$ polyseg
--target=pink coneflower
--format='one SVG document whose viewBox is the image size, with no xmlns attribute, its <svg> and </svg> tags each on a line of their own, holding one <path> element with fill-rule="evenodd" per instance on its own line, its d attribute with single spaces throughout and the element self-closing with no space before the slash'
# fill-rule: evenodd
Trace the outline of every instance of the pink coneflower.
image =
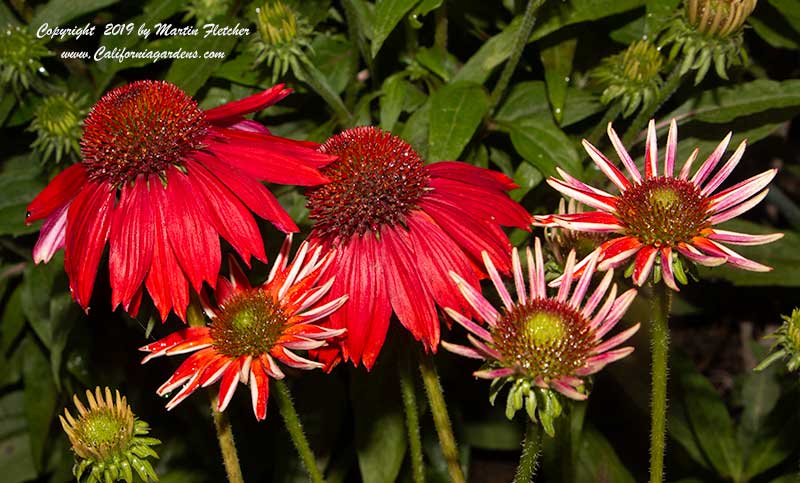
<svg viewBox="0 0 800 483">
<path fill-rule="evenodd" d="M 336 311 L 345 303 L 347 295 L 320 304 L 334 282 L 332 278 L 319 285 L 325 267 L 330 261 L 330 254 L 321 257 L 321 248 L 309 249 L 307 242 L 301 245 L 294 260 L 287 266 L 291 240 L 288 236 L 267 280 L 262 286 L 252 287 L 236 262 L 231 258 L 229 279 L 220 276 L 214 295 L 216 305 L 203 295 L 203 305 L 212 322 L 208 326 L 186 328 L 140 349 L 150 354 L 143 359 L 142 364 L 153 358 L 194 352 L 156 392 L 161 396 L 181 388 L 167 405 L 170 410 L 200 387 L 206 387 L 221 379 L 217 409 L 222 412 L 229 403 L 239 382 L 249 384 L 254 414 L 259 421 L 265 419 L 269 389 L 269 378 L 284 379 L 284 374 L 276 361 L 297 369 L 311 369 L 323 367 L 321 363 L 306 359 L 292 351 L 317 349 L 325 345 L 327 340 L 345 333 L 343 329 L 328 329 L 315 324 Z"/>
<path fill-rule="evenodd" d="M 478 287 L 481 251 L 485 250 L 501 270 L 509 269 L 510 244 L 500 225 L 529 228 L 530 215 L 505 193 L 517 186 L 505 175 L 459 162 L 440 162 L 426 165 L 408 143 L 389 133 L 373 127 L 359 127 L 337 134 L 322 145 L 321 151 L 339 158 L 322 171 L 332 182 L 308 191 L 310 217 L 314 222 L 309 238 L 310 243 L 337 250 L 327 273 L 337 275 L 328 297 L 350 296 L 347 306 L 330 317 L 330 327 L 347 329 L 347 338 L 341 344 L 341 355 L 346 360 L 372 368 L 383 345 L 392 313 L 396 314 L 401 324 L 430 351 L 436 351 L 441 333 L 435 305 L 461 307 L 462 301 L 447 273 L 453 270 L 471 286 Z M 318 355 L 331 366 L 338 362 L 340 354 L 335 351 L 325 351 Z"/>
<path fill-rule="evenodd" d="M 535 242 L 535 259 L 527 248 L 528 280 L 527 288 L 517 248 L 512 251 L 513 277 L 517 298 L 513 299 L 490 258 L 484 255 L 484 263 L 503 305 L 499 311 L 478 291 L 455 273 L 450 273 L 461 293 L 480 321 L 487 325 L 488 329 L 472 321 L 471 317 L 452 307 L 444 309 L 450 317 L 470 332 L 468 338 L 473 347 L 441 342 L 444 348 L 456 354 L 485 361 L 484 368 L 474 373 L 476 377 L 493 380 L 493 398 L 505 384 L 512 383 L 507 415 L 511 418 L 524 402 L 531 418 L 535 420 L 536 409 L 547 429 L 549 419 L 558 415 L 545 413 L 554 409 L 553 390 L 573 400 L 587 399 L 587 393 L 584 378 L 596 373 L 608 364 L 625 357 L 633 351 L 632 347 L 617 347 L 632 336 L 641 327 L 638 323 L 608 339 L 602 340 L 617 324 L 635 297 L 637 289 L 630 289 L 618 297 L 616 283 L 609 289 L 614 272 L 610 269 L 584 303 L 599 256 L 599 250 L 595 250 L 587 259 L 586 266 L 572 290 L 575 279 L 575 251 L 569 253 L 561 284 L 556 295 L 551 297 L 547 294 L 543 256 L 539 238 Z"/>
<path fill-rule="evenodd" d="M 314 150 L 317 144 L 293 141 L 271 135 L 265 127 L 242 116 L 274 104 L 291 92 L 279 85 L 258 94 L 205 111 L 187 94 L 168 82 L 144 80 L 113 89 L 97 102 L 85 121 L 81 147 L 83 161 L 64 170 L 28 206 L 27 223 L 45 218 L 33 255 L 36 263 L 49 261 L 58 249 L 65 247 L 65 267 L 74 299 L 88 311 L 98 265 L 105 246 L 109 241 L 109 266 L 113 309 L 121 304 L 126 311 L 136 314 L 145 286 L 164 320 L 172 308 L 183 320 L 189 297 L 188 282 L 199 292 L 204 282 L 214 285 L 221 265 L 220 236 L 229 242 L 249 266 L 250 256 L 265 261 L 262 238 L 251 211 L 288 233 L 298 229 L 261 181 L 308 186 L 327 181 L 317 170 L 334 158 Z"/>
<path fill-rule="evenodd" d="M 719 242 L 742 245 L 756 245 L 768 243 L 781 238 L 782 234 L 751 235 L 712 228 L 743 213 L 760 203 L 769 190 L 765 189 L 778 170 L 771 169 L 714 194 L 740 161 L 747 145 L 744 140 L 723 166 L 711 177 L 731 139 L 730 132 L 691 178 L 692 165 L 698 153 L 696 148 L 676 177 L 674 171 L 678 127 L 673 119 L 670 125 L 663 174 L 659 176 L 655 122 L 650 120 L 645 151 L 645 173 L 644 178 L 609 123 L 608 136 L 631 178 L 626 176 L 585 139 L 583 145 L 594 162 L 621 192 L 616 196 L 589 186 L 559 170 L 563 180 L 549 178 L 547 183 L 563 194 L 600 211 L 561 215 L 534 216 L 536 226 L 562 226 L 572 230 L 620 234 L 602 244 L 599 270 L 620 266 L 633 256 L 633 282 L 641 286 L 648 278 L 654 266 L 659 266 L 664 282 L 675 291 L 679 290 L 675 280 L 675 267 L 679 254 L 696 263 L 707 266 L 717 266 L 727 262 L 742 269 L 767 272 L 771 268 L 744 257 Z M 578 264 L 578 270 L 586 264 L 585 260 Z"/>
</svg>

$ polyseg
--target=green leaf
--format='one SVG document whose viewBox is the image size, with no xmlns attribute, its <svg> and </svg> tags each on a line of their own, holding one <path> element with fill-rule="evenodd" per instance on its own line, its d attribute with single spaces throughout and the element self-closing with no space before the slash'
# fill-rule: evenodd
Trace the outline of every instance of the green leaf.
<svg viewBox="0 0 800 483">
<path fill-rule="evenodd" d="M 9 392 L 0 397 L 0 472 L 5 483 L 18 483 L 34 479 L 37 473 L 33 463 L 29 436 L 26 430 L 26 422 L 24 414 L 24 395 L 22 389 L 17 391 Z"/>
<path fill-rule="evenodd" d="M 52 378 L 50 364 L 47 358 L 33 338 L 27 337 L 23 342 L 20 348 L 24 355 L 23 374 L 25 407 L 24 411 L 30 437 L 30 445 L 35 467 L 40 471 L 43 466 L 43 461 L 49 432 L 55 412 L 57 401 L 57 390 Z"/>
<path fill-rule="evenodd" d="M 371 54 L 374 59 L 384 42 L 402 19 L 408 13 L 418 4 L 420 0 L 378 0 L 375 7 L 375 11 L 372 37 Z"/>
<path fill-rule="evenodd" d="M 428 48 L 422 48 L 418 50 L 415 58 L 421 65 L 435 74 L 446 82 L 449 82 L 455 74 L 459 62 L 457 58 L 442 48 L 436 46 Z"/>
<path fill-rule="evenodd" d="M 513 181 L 520 187 L 509 192 L 509 196 L 516 201 L 520 201 L 529 191 L 541 183 L 544 178 L 541 172 L 530 164 L 528 163 L 520 163 L 513 175 Z"/>
<path fill-rule="evenodd" d="M 403 107 L 408 90 L 413 87 L 404 79 L 402 73 L 398 73 L 387 78 L 384 82 L 382 88 L 382 95 L 380 99 L 380 127 L 391 132 L 400 115 Z"/>
<path fill-rule="evenodd" d="M 645 5 L 647 0 L 572 0 L 568 2 L 555 2 L 551 5 L 550 14 L 545 17 L 542 22 L 538 23 L 531 36 L 530 41 L 538 40 L 549 34 L 569 25 L 598 19 L 628 11 Z"/>
<path fill-rule="evenodd" d="M 314 54 L 310 60 L 319 70 L 326 79 L 332 90 L 338 94 L 342 93 L 350 82 L 354 79 L 358 66 L 358 53 L 356 47 L 343 36 L 318 35 L 314 40 L 312 46 Z"/>
<path fill-rule="evenodd" d="M 407 443 L 403 411 L 401 406 L 397 378 L 392 367 L 383 366 L 381 362 L 386 361 L 388 354 L 384 353 L 383 357 L 369 374 L 359 369 L 351 369 L 351 398 L 355 420 L 355 443 L 362 480 L 377 483 L 388 483 L 396 481 L 406 452 Z"/>
<path fill-rule="evenodd" d="M 34 330 L 46 348 L 50 349 L 52 342 L 52 328 L 50 322 L 50 301 L 57 275 L 63 274 L 63 252 L 59 252 L 48 264 L 30 264 L 26 267 L 23 278 L 21 303 L 23 311 Z"/>
<path fill-rule="evenodd" d="M 476 448 L 495 451 L 515 451 L 519 449 L 523 434 L 519 426 L 510 421 L 501 414 L 497 417 L 464 423 L 463 430 L 463 437 L 464 443 Z"/>
<path fill-rule="evenodd" d="M 800 106 L 800 80 L 795 79 L 783 81 L 761 79 L 752 82 L 740 84 L 732 87 L 722 87 L 706 91 L 699 95 L 687 101 L 666 117 L 689 118 L 695 120 L 712 123 L 727 123 L 737 118 L 763 112 L 769 110 L 782 110 L 789 111 Z M 768 120 L 775 123 L 777 118 L 771 116 Z M 788 118 L 792 117 L 791 111 L 784 117 Z"/>
<path fill-rule="evenodd" d="M 718 278 L 726 280 L 738 286 L 800 286 L 800 233 L 785 229 L 783 238 L 770 244 L 754 246 L 735 246 L 735 251 L 748 258 L 774 268 L 769 272 L 751 272 L 733 268 L 727 265 L 714 268 L 700 267 L 700 273 L 701 277 Z M 778 230 L 742 220 L 732 220 L 719 225 L 720 228 L 733 231 L 756 234 L 773 233 Z"/>
<path fill-rule="evenodd" d="M 38 225 L 30 226 L 25 225 L 26 207 L 40 191 L 44 188 L 44 184 L 40 179 L 42 168 L 41 164 L 27 155 L 13 157 L 6 161 L 0 174 L 0 192 L 4 194 L 0 198 L 0 234 L 19 235 L 38 231 Z"/>
<path fill-rule="evenodd" d="M 447 160 L 453 160 L 457 159 L 481 123 L 488 110 L 488 97 L 482 87 L 478 84 L 465 82 L 460 82 L 446 85 L 431 96 L 429 142 L 429 150 L 428 157 L 430 161 Z"/>
<path fill-rule="evenodd" d="M 769 0 L 769 3 L 781 13 L 789 24 L 797 31 L 800 32 L 800 0 Z"/>
<path fill-rule="evenodd" d="M 798 394 L 796 390 L 788 393 L 780 399 L 768 416 L 753 439 L 746 463 L 744 475 L 748 480 L 772 468 L 788 458 L 796 450 L 796 439 L 800 426 L 800 415 L 796 410 L 798 403 Z"/>
<path fill-rule="evenodd" d="M 48 23 L 51 28 L 56 26 L 60 27 L 71 20 L 78 18 L 86 14 L 117 3 L 118 0 L 51 0 L 38 11 L 29 24 L 37 28 L 44 23 Z"/>
<path fill-rule="evenodd" d="M 469 58 L 453 79 L 454 82 L 461 81 L 468 81 L 475 82 L 482 84 L 487 80 L 493 69 L 506 60 L 510 55 L 515 38 L 521 24 L 521 16 L 515 18 L 502 32 L 492 37 L 481 46 L 475 54 Z"/>
<path fill-rule="evenodd" d="M 552 176 L 556 174 L 555 167 L 560 167 L 570 173 L 578 175 L 581 171 L 580 157 L 572 142 L 562 130 L 556 126 L 549 116 L 545 117 L 536 116 L 522 118 L 510 125 L 503 126 L 510 129 L 511 141 L 518 153 L 546 176 Z"/>
<path fill-rule="evenodd" d="M 540 58 L 545 70 L 545 82 L 547 87 L 547 91 L 554 118 L 559 125 L 562 123 L 567 93 L 567 88 L 569 81 L 569 77 L 572 71 L 573 61 L 577 43 L 577 38 L 570 38 L 548 47 L 544 48 L 540 51 Z"/>
<path fill-rule="evenodd" d="M 584 427 L 579 445 L 575 481 L 604 481 L 618 483 L 633 483 L 635 480 L 619 458 L 614 449 L 602 434 L 592 426 L 588 424 Z"/>
<path fill-rule="evenodd" d="M 210 36 L 206 38 L 191 39 L 191 44 L 183 46 L 187 50 L 196 50 L 201 58 L 195 59 L 175 59 L 166 75 L 165 80 L 179 86 L 189 95 L 193 95 L 204 85 L 217 67 L 221 65 L 224 59 L 204 59 L 203 54 L 209 52 L 222 52 L 227 56 L 233 49 L 239 38 L 231 36 Z"/>
<path fill-rule="evenodd" d="M 757 18 L 752 16 L 748 18 L 748 22 L 756 33 L 764 40 L 773 47 L 787 49 L 800 49 L 800 44 L 796 38 L 798 33 L 784 27 L 781 23 L 776 24 L 768 19 Z"/>
<path fill-rule="evenodd" d="M 691 362 L 681 355 L 670 358 L 676 381 L 680 388 L 680 392 L 675 403 L 683 405 L 696 438 L 706 457 L 719 474 L 739 481 L 743 470 L 742 452 L 734 433 L 734 424 L 723 401 L 709 381 L 696 370 Z"/>
<path fill-rule="evenodd" d="M 504 123 L 514 123 L 523 119 L 546 115 L 549 109 L 545 83 L 541 81 L 529 81 L 527 82 L 521 82 L 513 86 L 506 99 L 498 110 L 495 119 Z"/>
</svg>

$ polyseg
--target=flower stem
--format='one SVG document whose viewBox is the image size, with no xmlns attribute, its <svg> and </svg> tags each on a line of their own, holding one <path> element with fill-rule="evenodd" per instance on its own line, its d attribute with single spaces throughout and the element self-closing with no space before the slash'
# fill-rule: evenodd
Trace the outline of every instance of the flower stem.
<svg viewBox="0 0 800 483">
<path fill-rule="evenodd" d="M 210 397 L 212 414 L 215 428 L 223 459 L 223 462 L 229 483 L 242 483 L 244 482 L 230 421 L 226 413 L 217 410 L 218 404 L 218 397 L 210 389 L 208 393 Z M 190 327 L 201 327 L 205 326 L 205 320 L 203 316 L 203 312 L 199 302 L 195 299 L 187 306 L 187 322 Z"/>
<path fill-rule="evenodd" d="M 675 68 L 670 74 L 655 100 L 647 106 L 644 106 L 640 112 L 633 121 L 623 138 L 623 145 L 628 146 L 634 141 L 650 119 L 656 112 L 674 93 L 679 87 L 683 77 L 680 73 L 680 69 Z"/>
<path fill-rule="evenodd" d="M 654 288 L 652 317 L 650 329 L 651 335 L 652 364 L 651 383 L 651 418 L 650 483 L 662 483 L 664 476 L 664 458 L 666 438 L 666 427 L 668 356 L 669 336 L 668 322 L 672 293 L 665 283 L 659 283 Z"/>
<path fill-rule="evenodd" d="M 305 467 L 308 472 L 312 482 L 317 483 L 323 483 L 324 481 L 322 474 L 317 466 L 315 458 L 305 435 L 298 415 L 293 403 L 288 387 L 284 381 L 272 379 L 273 387 L 274 387 L 279 410 L 295 447 Z"/>
<path fill-rule="evenodd" d="M 406 424 L 408 436 L 412 469 L 412 474 L 414 483 L 425 483 L 425 472 L 422 449 L 419 416 L 416 398 L 414 381 L 411 371 L 410 362 L 407 357 L 401 357 L 398 366 L 399 378 L 402 397 L 406 418 Z"/>
<path fill-rule="evenodd" d="M 526 433 L 519 465 L 513 482 L 516 483 L 530 483 L 532 480 L 538 465 L 538 459 L 541 447 L 541 431 L 538 424 L 528 419 Z"/>
<path fill-rule="evenodd" d="M 217 410 L 217 397 L 211 397 L 211 406 L 214 423 L 223 459 L 223 461 L 229 483 L 242 483 L 244 482 L 230 422 L 226 413 Z"/>
<path fill-rule="evenodd" d="M 489 112 L 492 113 L 500 102 L 520 59 L 522 53 L 527 43 L 536 20 L 535 14 L 539 8 L 544 2 L 544 0 L 529 0 L 518 32 L 514 42 L 510 56 L 504 67 L 499 80 L 491 94 Z"/>
<path fill-rule="evenodd" d="M 437 370 L 432 357 L 425 354 L 421 351 L 417 351 L 419 367 L 428 398 L 434 422 L 438 435 L 441 448 L 448 466 L 449 477 L 452 483 L 465 483 L 465 478 L 459 462 L 459 455 L 442 389 Z"/>
</svg>

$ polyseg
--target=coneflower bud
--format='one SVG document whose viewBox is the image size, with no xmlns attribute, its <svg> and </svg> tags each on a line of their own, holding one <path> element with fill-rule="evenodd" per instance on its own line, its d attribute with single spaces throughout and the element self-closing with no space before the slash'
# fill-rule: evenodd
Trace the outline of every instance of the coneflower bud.
<svg viewBox="0 0 800 483">
<path fill-rule="evenodd" d="M 311 49 L 310 37 L 312 30 L 308 22 L 280 0 L 267 0 L 260 7 L 255 8 L 256 22 L 260 36 L 256 41 L 255 46 L 257 57 L 256 63 L 266 62 L 273 70 L 273 80 L 285 74 L 291 66 L 295 72 L 299 62 L 308 62 L 305 52 Z"/>
<path fill-rule="evenodd" d="M 53 55 L 45 46 L 46 41 L 38 38 L 25 28 L 8 26 L 4 31 L 0 31 L 0 87 L 9 84 L 16 91 L 29 88 L 37 75 L 46 76 L 47 72 L 41 63 L 41 58 Z"/>
<path fill-rule="evenodd" d="M 149 427 L 147 423 L 136 418 L 126 400 L 117 390 L 114 397 L 108 387 L 103 392 L 98 386 L 94 392 L 86 391 L 88 409 L 75 394 L 73 400 L 78 413 L 74 418 L 67 408 L 64 415 L 60 417 L 61 424 L 69 439 L 76 457 L 73 473 L 78 482 L 92 483 L 121 481 L 132 482 L 134 470 L 144 482 L 159 480 L 147 458 L 158 458 L 157 453 L 150 447 L 161 443 L 158 439 L 148 437 Z"/>
<path fill-rule="evenodd" d="M 592 75 L 604 88 L 601 99 L 603 103 L 607 104 L 618 98 L 622 105 L 624 117 L 630 116 L 640 105 L 647 105 L 655 98 L 663 83 L 660 73 L 664 63 L 663 58 L 656 46 L 647 40 L 641 40 L 633 43 L 624 51 L 606 58 L 602 62 Z"/>
<path fill-rule="evenodd" d="M 82 121 L 87 111 L 86 98 L 73 94 L 60 94 L 44 98 L 42 102 L 34 112 L 34 118 L 27 130 L 37 133 L 37 137 L 31 146 L 40 157 L 41 161 L 46 162 L 53 156 L 56 163 L 61 162 L 62 158 L 70 158 L 78 160 L 80 152 L 80 141 L 82 134 Z"/>
<path fill-rule="evenodd" d="M 777 360 L 785 360 L 788 371 L 793 372 L 800 368 L 800 308 L 795 308 L 792 312 L 791 316 L 782 315 L 783 323 L 775 332 L 767 337 L 775 340 L 771 350 L 771 354 L 755 368 L 756 372 L 764 369 Z"/>
</svg>

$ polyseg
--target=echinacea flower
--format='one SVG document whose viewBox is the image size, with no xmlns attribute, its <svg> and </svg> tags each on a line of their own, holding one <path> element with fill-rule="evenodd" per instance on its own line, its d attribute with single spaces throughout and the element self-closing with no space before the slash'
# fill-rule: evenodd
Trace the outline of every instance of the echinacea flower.
<svg viewBox="0 0 800 483">
<path fill-rule="evenodd" d="M 151 353 L 143 359 L 144 363 L 156 357 L 194 352 L 156 392 L 162 396 L 181 388 L 165 407 L 172 409 L 197 389 L 219 382 L 218 410 L 223 411 L 230 402 L 238 383 L 249 384 L 254 414 L 259 421 L 266 417 L 270 378 L 283 379 L 285 375 L 276 361 L 297 369 L 311 369 L 323 367 L 321 363 L 306 359 L 292 351 L 317 349 L 325 345 L 328 339 L 342 335 L 346 329 L 331 329 L 315 324 L 338 310 L 348 300 L 346 295 L 324 302 L 319 302 L 329 291 L 335 279 L 329 278 L 321 285 L 322 273 L 330 260 L 331 253 L 321 257 L 321 248 L 309 248 L 307 241 L 301 245 L 293 261 L 289 263 L 290 235 L 286 240 L 266 282 L 253 288 L 234 259 L 230 259 L 230 278 L 220 277 L 214 295 L 216 306 L 205 295 L 201 295 L 205 310 L 211 319 L 210 325 L 183 329 L 139 350 Z"/>
<path fill-rule="evenodd" d="M 583 145 L 593 161 L 621 192 L 617 196 L 589 186 L 559 169 L 563 180 L 550 178 L 547 183 L 563 194 L 598 210 L 593 212 L 559 215 L 534 216 L 536 226 L 560 226 L 577 231 L 608 233 L 618 235 L 602 244 L 598 269 L 603 270 L 622 265 L 634 256 L 632 277 L 635 284 L 641 286 L 657 266 L 666 285 L 677 291 L 676 275 L 682 283 L 686 283 L 678 254 L 700 265 L 717 266 L 726 263 L 750 271 L 767 271 L 771 268 L 746 258 L 723 244 L 756 245 L 768 243 L 781 238 L 783 234 L 752 235 L 714 228 L 718 224 L 736 217 L 757 205 L 768 194 L 766 187 L 776 174 L 776 169 L 768 170 L 714 194 L 740 161 L 746 146 L 745 140 L 717 172 L 711 176 L 723 156 L 731 137 L 730 132 L 692 176 L 691 169 L 698 152 L 696 148 L 676 177 L 674 170 L 677 141 L 677 126 L 673 119 L 669 131 L 663 170 L 659 175 L 655 123 L 650 120 L 645 150 L 645 171 L 644 178 L 609 123 L 608 134 L 617 153 L 628 172 L 628 178 L 597 149 L 584 139 Z M 578 264 L 579 269 L 586 264 L 585 260 Z"/>
<path fill-rule="evenodd" d="M 585 232 L 572 230 L 559 226 L 551 226 L 544 229 L 544 238 L 548 251 L 553 257 L 559 272 L 563 269 L 570 251 L 575 251 L 578 259 L 582 259 L 591 254 L 598 247 L 609 238 L 609 234 L 602 232 Z M 584 213 L 584 207 L 573 199 L 566 201 L 563 197 L 559 202 L 558 215 Z"/>
<path fill-rule="evenodd" d="M 78 412 L 75 418 L 66 408 L 63 416 L 59 416 L 61 424 L 70 441 L 76 460 L 72 471 L 77 481 L 87 483 L 102 483 L 116 481 L 134 482 L 134 470 L 143 482 L 157 481 L 158 478 L 148 458 L 158 458 L 157 453 L 151 447 L 161 443 L 158 439 L 147 436 L 149 432 L 149 425 L 135 416 L 125 398 L 117 390 L 112 397 L 111 389 L 107 388 L 103 391 L 97 386 L 94 392 L 87 390 L 86 394 L 88 409 L 75 394 L 72 399 Z"/>
<path fill-rule="evenodd" d="M 484 328 L 462 312 L 451 307 L 444 309 L 449 316 L 468 331 L 471 347 L 442 341 L 443 348 L 460 355 L 485 361 L 484 367 L 473 374 L 477 377 L 492 380 L 491 402 L 505 385 L 512 384 L 507 400 L 506 415 L 510 420 L 523 405 L 532 421 L 540 420 L 548 434 L 553 434 L 552 420 L 561 413 L 561 406 L 555 392 L 574 400 L 584 400 L 588 397 L 585 378 L 596 373 L 608 364 L 623 358 L 633 351 L 632 347 L 617 347 L 639 331 L 638 323 L 605 340 L 604 336 L 616 326 L 636 296 L 636 289 L 630 289 L 617 297 L 617 284 L 611 285 L 614 270 L 609 270 L 585 302 L 599 256 L 599 249 L 592 253 L 573 290 L 572 286 L 575 279 L 575 251 L 569 253 L 562 283 L 554 296 L 548 296 L 541 244 L 538 237 L 535 241 L 535 259 L 527 248 L 528 282 L 527 288 L 518 250 L 514 248 L 512 254 L 513 278 L 517 299 L 513 299 L 490 258 L 484 254 L 485 267 L 504 306 L 498 310 L 477 290 L 455 273 L 450 273 L 464 298 L 482 323 L 489 327 Z"/>
<path fill-rule="evenodd" d="M 330 317 L 330 327 L 347 329 L 347 336 L 341 345 L 341 356 L 355 365 L 364 364 L 368 369 L 372 367 L 384 343 L 392 313 L 428 351 L 435 351 L 439 343 L 440 329 L 436 306 L 462 307 L 463 303 L 447 275 L 450 270 L 460 275 L 470 286 L 478 287 L 480 252 L 485 250 L 501 270 L 508 271 L 510 244 L 500 225 L 529 228 L 530 215 L 505 193 L 517 186 L 506 175 L 460 162 L 441 162 L 425 165 L 410 145 L 398 137 L 374 127 L 357 127 L 333 136 L 321 146 L 320 151 L 339 157 L 322 171 L 332 182 L 308 191 L 310 218 L 315 221 L 308 239 L 313 244 L 337 249 L 327 273 L 337 276 L 328 298 L 350 295 L 348 305 Z M 317 355 L 331 367 L 340 360 L 338 351 L 326 350 Z"/>
<path fill-rule="evenodd" d="M 120 305 L 135 316 L 145 287 L 164 320 L 172 309 L 183 319 L 189 298 L 188 283 L 199 293 L 204 282 L 214 287 L 221 264 L 220 236 L 229 242 L 248 265 L 251 257 L 266 261 L 261 235 L 251 211 L 288 233 L 298 228 L 261 181 L 307 186 L 327 181 L 317 170 L 333 158 L 313 149 L 317 144 L 294 141 L 271 135 L 265 127 L 242 116 L 274 104 L 291 92 L 279 85 L 258 94 L 205 111 L 187 94 L 168 82 L 144 80 L 111 90 L 94 106 L 85 121 L 81 147 L 83 160 L 58 174 L 28 207 L 27 222 L 45 219 L 33 253 L 36 263 L 48 261 L 58 249 L 65 247 L 65 267 L 74 299 L 88 311 L 100 259 L 108 241 L 112 309 Z"/>
</svg>

